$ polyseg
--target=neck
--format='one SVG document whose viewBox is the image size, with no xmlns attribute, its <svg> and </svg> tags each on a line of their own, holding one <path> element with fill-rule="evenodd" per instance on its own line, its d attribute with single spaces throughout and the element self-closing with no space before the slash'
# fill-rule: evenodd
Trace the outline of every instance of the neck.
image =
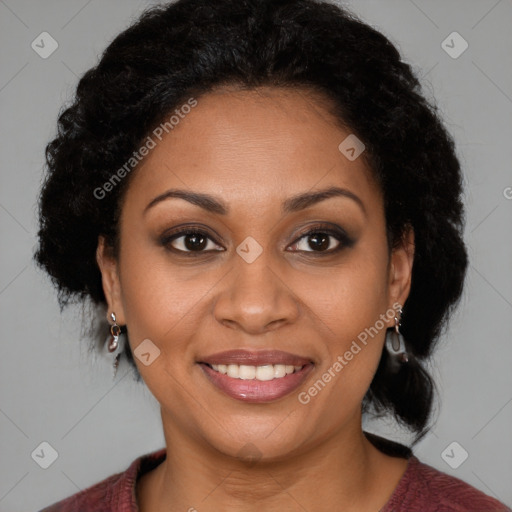
<svg viewBox="0 0 512 512">
<path fill-rule="evenodd" d="M 377 450 L 366 438 L 361 428 L 360 414 L 358 420 L 315 445 L 286 458 L 243 461 L 223 454 L 201 441 L 193 438 L 178 430 L 174 424 L 162 415 L 168 456 L 157 468 L 141 478 L 138 488 L 140 511 L 218 511 L 233 512 L 326 510 L 331 509 L 350 511 L 372 509 L 377 510 L 384 506 L 405 470 L 407 460 L 387 456 Z"/>
</svg>

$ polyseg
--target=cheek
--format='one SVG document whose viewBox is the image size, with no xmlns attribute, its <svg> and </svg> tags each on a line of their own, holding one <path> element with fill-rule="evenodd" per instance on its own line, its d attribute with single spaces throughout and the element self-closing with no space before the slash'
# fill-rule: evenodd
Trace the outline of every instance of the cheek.
<svg viewBox="0 0 512 512">
<path fill-rule="evenodd" d="M 360 332 L 374 324 L 381 314 L 385 313 L 388 308 L 388 277 L 387 266 L 388 256 L 385 245 L 379 244 L 373 244 L 363 240 L 341 265 L 331 270 L 322 280 L 321 286 L 311 290 L 311 299 L 312 305 L 316 303 L 315 309 L 334 333 L 339 334 L 344 342 L 350 339 L 355 339 Z"/>
<path fill-rule="evenodd" d="M 373 377 L 379 362 L 387 327 L 395 314 L 388 303 L 387 286 L 388 278 L 386 245 L 361 244 L 344 265 L 333 271 L 329 278 L 323 280 L 322 285 L 310 299 L 312 306 L 327 329 L 328 334 L 324 346 L 324 357 L 319 377 L 329 386 L 331 393 L 326 393 L 323 400 L 327 400 L 327 395 L 334 394 L 336 399 L 346 404 L 361 401 Z"/>
<path fill-rule="evenodd" d="M 145 339 L 149 339 L 162 351 L 184 351 L 187 345 L 179 340 L 186 340 L 185 332 L 193 332 L 194 327 L 193 316 L 194 306 L 198 304 L 211 286 L 209 277 L 204 274 L 202 279 L 185 279 L 177 266 L 170 265 L 162 249 L 133 233 L 126 241 L 122 249 L 120 265 L 121 297 L 130 335 L 130 343 L 133 350 Z M 166 344 L 163 340 L 173 338 L 173 344 Z"/>
</svg>

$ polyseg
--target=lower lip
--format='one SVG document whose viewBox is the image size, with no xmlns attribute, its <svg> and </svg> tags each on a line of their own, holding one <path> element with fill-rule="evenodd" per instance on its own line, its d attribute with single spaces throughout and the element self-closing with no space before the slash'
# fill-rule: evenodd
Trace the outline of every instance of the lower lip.
<svg viewBox="0 0 512 512">
<path fill-rule="evenodd" d="M 269 381 L 261 381 L 254 379 L 246 380 L 230 377 L 214 370 L 204 363 L 199 364 L 208 379 L 219 389 L 232 398 L 245 402 L 258 403 L 263 403 L 273 401 L 288 395 L 299 387 L 313 368 L 312 363 L 306 365 L 299 371 L 281 378 L 273 379 Z"/>
</svg>

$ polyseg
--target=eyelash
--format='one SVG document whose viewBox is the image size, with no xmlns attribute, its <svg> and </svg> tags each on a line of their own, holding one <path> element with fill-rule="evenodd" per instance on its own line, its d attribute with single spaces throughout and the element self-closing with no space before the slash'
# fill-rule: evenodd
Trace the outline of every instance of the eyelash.
<svg viewBox="0 0 512 512">
<path fill-rule="evenodd" d="M 316 251 L 312 250 L 308 251 L 296 251 L 311 254 L 315 257 L 326 255 L 332 255 L 340 251 L 344 248 L 350 247 L 354 244 L 354 240 L 349 237 L 342 229 L 334 229 L 325 225 L 316 225 L 300 235 L 291 245 L 295 245 L 301 240 L 316 234 L 324 234 L 334 238 L 340 243 L 336 248 L 323 251 Z M 207 232 L 200 228 L 196 228 L 192 226 L 171 233 L 161 238 L 160 243 L 170 251 L 186 257 L 199 257 L 211 252 L 223 252 L 219 250 L 184 251 L 170 246 L 171 242 L 187 235 L 199 235 L 219 245 Z"/>
</svg>

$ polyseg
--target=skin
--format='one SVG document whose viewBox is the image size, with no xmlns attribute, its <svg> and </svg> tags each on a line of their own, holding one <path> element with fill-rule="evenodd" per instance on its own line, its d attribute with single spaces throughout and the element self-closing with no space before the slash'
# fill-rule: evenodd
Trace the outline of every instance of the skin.
<svg viewBox="0 0 512 512">
<path fill-rule="evenodd" d="M 119 325 L 127 325 L 132 351 L 147 338 L 162 352 L 148 367 L 135 359 L 146 385 L 159 402 L 167 451 L 166 460 L 139 480 L 137 489 L 140 511 L 314 511 L 321 510 L 376 511 L 385 505 L 406 468 L 407 460 L 382 454 L 363 436 L 361 424 L 361 404 L 378 365 L 388 327 L 394 326 L 394 318 L 386 319 L 385 326 L 306 406 L 296 396 L 316 382 L 368 327 L 397 302 L 403 306 L 409 293 L 414 250 L 413 232 L 408 232 L 401 245 L 392 251 L 387 246 L 382 194 L 362 156 L 350 162 L 337 148 L 349 133 L 327 111 L 324 99 L 306 91 L 269 88 L 247 91 L 224 87 L 199 98 L 197 105 L 149 154 L 130 178 L 120 220 L 120 253 L 116 260 L 100 236 L 97 255 L 109 312 L 114 311 Z M 207 380 L 197 362 L 203 356 L 234 348 L 254 350 L 278 349 L 310 358 L 316 365 L 299 390 L 273 402 L 261 404 L 244 403 L 224 395 Z M 208 232 L 207 253 L 195 258 L 171 252 L 170 247 L 187 251 L 186 236 L 162 246 L 162 233 L 189 222 Z M 223 201 L 229 209 L 227 216 L 209 212 L 181 198 L 169 198 L 144 211 L 152 200 L 172 187 L 211 194 Z M 332 186 L 345 188 L 360 198 L 363 207 L 350 197 L 331 197 L 300 211 L 282 214 L 281 203 L 295 195 Z M 330 245 L 319 248 L 304 234 L 320 222 L 343 228 L 355 242 L 351 246 L 330 237 Z M 262 254 L 249 265 L 235 250 L 250 235 L 264 248 Z M 256 463 L 240 455 L 249 452 L 248 442 L 255 446 L 260 458 Z M 327 253 L 341 244 L 340 252 Z"/>
</svg>

